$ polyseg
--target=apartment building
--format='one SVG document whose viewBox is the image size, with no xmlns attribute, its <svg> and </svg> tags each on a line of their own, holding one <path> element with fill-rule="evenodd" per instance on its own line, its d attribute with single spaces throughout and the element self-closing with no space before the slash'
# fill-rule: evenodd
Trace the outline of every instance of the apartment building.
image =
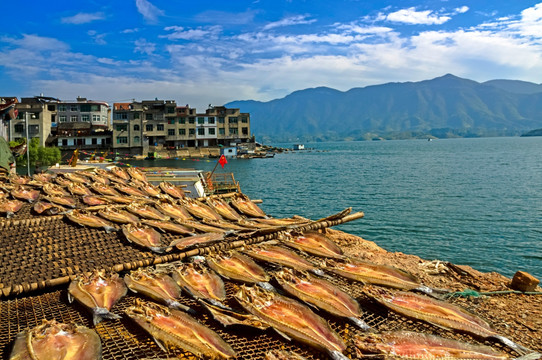
<svg viewBox="0 0 542 360">
<path fill-rule="evenodd" d="M 30 98 L 21 98 L 21 101 L 17 103 L 15 107 L 18 113 L 16 118 L 8 122 L 7 127 L 7 136 L 10 141 L 17 141 L 26 137 L 27 118 L 28 120 L 28 134 L 29 138 L 39 137 L 39 144 L 44 147 L 51 133 L 52 125 L 55 120 L 56 112 L 56 99 L 48 97 L 38 96 Z"/>
<path fill-rule="evenodd" d="M 228 146 L 250 140 L 250 115 L 246 113 L 241 113 L 239 109 L 229 109 L 223 106 L 214 107 L 210 106 L 204 113 L 197 113 L 196 109 L 189 106 L 177 106 L 174 100 L 161 100 L 155 99 L 129 103 L 115 103 L 113 117 L 113 146 L 119 151 L 128 154 L 145 154 L 150 151 L 155 151 L 165 149 L 179 149 L 187 147 L 213 147 L 221 145 Z"/>
</svg>

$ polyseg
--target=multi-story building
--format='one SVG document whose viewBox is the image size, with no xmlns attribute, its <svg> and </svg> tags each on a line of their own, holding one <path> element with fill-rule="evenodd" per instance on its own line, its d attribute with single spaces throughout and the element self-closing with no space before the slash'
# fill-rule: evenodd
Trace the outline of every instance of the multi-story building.
<svg viewBox="0 0 542 360">
<path fill-rule="evenodd" d="M 129 154 L 145 154 L 150 151 L 166 149 L 177 149 L 189 147 L 212 147 L 220 145 L 228 146 L 250 140 L 250 115 L 246 113 L 241 113 L 239 109 L 229 109 L 223 106 L 209 107 L 205 113 L 197 113 L 195 108 L 188 106 L 177 106 L 173 100 L 156 100 L 127 103 L 115 103 L 113 117 L 113 144 L 119 153 L 123 151 Z"/>
</svg>

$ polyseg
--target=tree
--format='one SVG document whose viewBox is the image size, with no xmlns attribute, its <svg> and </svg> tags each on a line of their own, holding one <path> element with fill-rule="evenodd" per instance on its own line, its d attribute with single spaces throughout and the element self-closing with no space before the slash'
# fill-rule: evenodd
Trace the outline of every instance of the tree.
<svg viewBox="0 0 542 360">
<path fill-rule="evenodd" d="M 60 162 L 61 158 L 61 153 L 59 148 L 55 147 L 43 147 L 39 145 L 39 137 L 35 137 L 30 140 L 29 151 L 30 165 L 33 166 L 37 163 L 42 166 L 49 166 L 54 164 Z M 27 162 L 26 151 L 24 154 L 16 158 L 16 162 L 18 166 L 26 166 Z M 19 144 L 16 142 L 10 142 L 10 146 L 13 146 Z"/>
</svg>

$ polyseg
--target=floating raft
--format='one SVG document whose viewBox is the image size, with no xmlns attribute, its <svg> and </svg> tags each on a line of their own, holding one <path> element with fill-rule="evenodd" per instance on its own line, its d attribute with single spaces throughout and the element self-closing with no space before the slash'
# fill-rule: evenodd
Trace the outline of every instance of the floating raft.
<svg viewBox="0 0 542 360">
<path fill-rule="evenodd" d="M 167 354 L 159 348 L 149 335 L 138 327 L 124 315 L 124 310 L 131 306 L 138 296 L 131 293 L 120 300 L 111 311 L 120 316 L 121 320 L 105 320 L 93 327 L 92 317 L 81 305 L 69 303 L 67 297 L 68 283 L 80 274 L 87 274 L 98 268 L 121 273 L 131 270 L 178 261 L 196 255 L 211 254 L 226 250 L 247 248 L 265 241 L 277 239 L 288 233 L 321 230 L 337 225 L 362 218 L 363 212 L 352 212 L 348 209 L 322 219 L 305 221 L 298 224 L 227 234 L 224 240 L 212 244 L 183 251 L 175 250 L 161 255 L 129 243 L 120 231 L 108 233 L 104 230 L 74 224 L 62 214 L 50 216 L 36 215 L 32 209 L 32 204 L 27 203 L 11 218 L 1 218 L 2 245 L 0 249 L 0 256 L 3 265 L 0 269 L 0 353 L 3 358 L 7 358 L 16 335 L 23 330 L 41 324 L 43 319 L 86 326 L 95 330 L 101 338 L 103 349 L 103 359 L 162 359 L 171 357 L 193 359 L 194 355 L 186 351 L 170 347 Z M 288 341 L 271 329 L 265 331 L 238 327 L 224 327 L 210 316 L 200 303 L 183 293 L 179 301 L 195 310 L 197 320 L 219 334 L 236 351 L 238 359 L 263 359 L 268 351 L 278 349 L 294 352 L 308 359 L 326 359 L 328 355 L 297 341 Z M 418 321 L 414 321 L 387 311 L 363 294 L 363 285 L 338 276 L 329 276 L 329 281 L 358 300 L 363 310 L 362 320 L 376 331 L 406 330 L 434 334 L 475 344 L 483 343 L 516 358 L 514 352 L 494 342 L 484 342 L 469 336 L 446 330 Z M 347 321 L 318 311 L 319 315 L 323 317 L 345 342 L 348 347 L 344 354 L 352 359 L 359 355 L 353 344 L 353 336 L 363 332 Z M 239 308 L 233 297 L 241 285 L 225 280 L 227 297 L 226 305 Z M 164 232 L 161 241 L 168 245 L 182 236 Z M 297 253 L 316 264 L 319 259 L 304 253 Z M 273 274 L 278 268 L 268 265 L 263 265 L 268 273 Z M 77 197 L 77 208 L 89 208 Z M 241 194 L 228 194 L 219 198 L 226 200 Z"/>
</svg>

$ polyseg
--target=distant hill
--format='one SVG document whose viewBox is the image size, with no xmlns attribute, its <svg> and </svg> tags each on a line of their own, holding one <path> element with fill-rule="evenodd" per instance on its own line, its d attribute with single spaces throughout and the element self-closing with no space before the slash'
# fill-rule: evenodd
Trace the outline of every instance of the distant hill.
<svg viewBox="0 0 542 360">
<path fill-rule="evenodd" d="M 249 100 L 231 102 L 225 105 L 251 114 L 251 130 L 259 138 L 288 141 L 293 139 L 312 140 L 328 140 L 349 139 L 356 140 L 377 138 L 448 137 L 517 135 L 529 130 L 542 127 L 542 91 L 533 91 L 541 85 L 517 81 L 497 80 L 481 83 L 448 74 L 434 79 L 417 82 L 393 83 L 351 89 L 345 92 L 325 87 L 312 88 L 293 92 L 284 98 L 263 102 Z"/>
</svg>

